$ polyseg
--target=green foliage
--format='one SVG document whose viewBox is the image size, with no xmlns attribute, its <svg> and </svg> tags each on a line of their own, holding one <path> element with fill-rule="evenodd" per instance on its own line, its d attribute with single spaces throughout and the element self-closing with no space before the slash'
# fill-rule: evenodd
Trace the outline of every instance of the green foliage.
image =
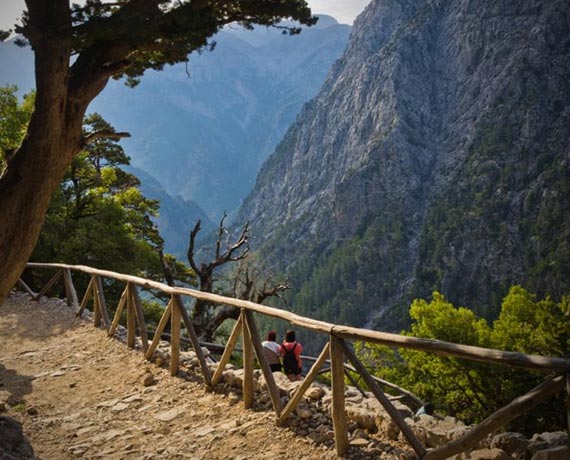
<svg viewBox="0 0 570 460">
<path fill-rule="evenodd" d="M 161 272 L 157 251 L 162 241 L 152 220 L 158 209 L 158 203 L 143 197 L 138 187 L 139 182 L 136 177 L 121 170 L 120 166 L 129 164 L 129 160 L 115 139 L 103 138 L 94 141 L 76 156 L 51 204 L 42 233 L 32 257 L 36 260 L 59 261 L 72 264 L 83 264 L 125 273 L 140 274 L 142 267 L 152 267 L 150 271 L 156 274 Z M 95 113 L 85 119 L 87 133 L 104 130 L 112 132 L 112 127 Z"/>
<path fill-rule="evenodd" d="M 163 242 L 152 219 L 158 211 L 158 202 L 146 199 L 140 191 L 138 178 L 122 170 L 121 166 L 129 164 L 129 159 L 115 139 L 97 138 L 75 157 L 52 201 L 39 239 L 32 256 L 32 260 L 85 265 L 162 280 L 162 268 L 158 254 Z M 18 147 L 25 133 L 32 111 L 34 94 L 26 96 L 20 104 L 16 94 L 16 87 L 0 87 L 0 160 L 6 152 Z M 194 272 L 170 255 L 165 255 L 177 280 L 186 284 L 193 283 Z M 113 133 L 114 129 L 97 113 L 85 118 L 85 135 L 103 131 Z M 113 299 L 118 300 L 122 286 L 109 286 Z M 80 277 L 78 287 L 80 291 L 85 288 L 88 280 Z M 37 276 L 44 277 L 49 275 L 43 272 Z"/>
<path fill-rule="evenodd" d="M 147 328 L 151 329 L 156 330 L 158 324 L 165 310 L 164 306 L 161 302 L 150 300 L 143 300 L 142 305 L 145 321 Z"/>
<path fill-rule="evenodd" d="M 30 116 L 33 109 L 33 93 L 26 95 L 21 105 L 16 94 L 17 90 L 17 86 L 2 86 L 0 89 L 0 176 L 4 168 L 7 154 L 19 147 L 25 133 Z"/>
<path fill-rule="evenodd" d="M 535 297 L 519 286 L 515 286 L 510 289 L 508 296 L 504 299 L 500 316 L 494 323 L 494 327 L 492 339 L 492 347 L 497 348 L 522 352 L 522 353 L 566 357 L 570 356 L 570 317 L 569 313 L 570 297 L 565 297 L 557 303 L 548 298 L 536 302 Z"/>
<path fill-rule="evenodd" d="M 374 370 L 376 375 L 405 387 L 423 399 L 434 403 L 439 411 L 448 413 L 470 422 L 479 421 L 528 391 L 543 380 L 546 376 L 534 372 L 446 357 L 405 349 L 396 351 L 384 346 L 358 344 L 358 351 L 365 363 Z M 532 295 L 519 286 L 513 286 L 503 301 L 500 315 L 491 328 L 485 320 L 477 317 L 472 311 L 465 308 L 456 308 L 439 293 L 434 292 L 431 302 L 415 300 L 410 309 L 412 324 L 410 330 L 402 333 L 410 336 L 441 340 L 455 343 L 541 355 L 566 357 L 570 355 L 570 333 L 569 298 L 564 298 L 559 304 L 547 299 L 536 301 Z M 540 412 L 549 416 L 545 418 L 530 414 L 514 422 L 517 429 L 528 430 L 561 428 L 562 414 L 556 401 L 543 407 Z"/>
<path fill-rule="evenodd" d="M 407 240 L 406 223 L 402 216 L 395 212 L 393 214 L 374 217 L 362 224 L 361 232 L 352 238 L 348 238 L 333 249 L 323 248 L 323 242 L 316 242 L 314 246 L 305 240 L 300 240 L 290 244 L 279 236 L 272 237 L 272 241 L 278 241 L 283 247 L 297 252 L 290 258 L 296 262 L 288 273 L 289 284 L 293 290 L 286 296 L 290 308 L 300 315 L 312 317 L 338 324 L 360 326 L 365 322 L 370 313 L 378 310 L 381 299 L 390 297 L 398 286 L 407 268 L 401 261 L 405 260 L 405 246 L 400 243 Z M 311 335 L 301 336 L 308 353 L 319 353 L 322 341 L 320 336 Z M 405 325 L 405 314 L 394 320 L 400 328 Z M 396 254 L 389 261 L 386 257 L 387 253 Z M 265 247 L 261 250 L 271 253 L 272 248 Z"/>
<path fill-rule="evenodd" d="M 104 46 L 106 52 L 110 44 L 121 44 L 113 48 L 115 55 L 123 61 L 115 67 L 119 69 L 114 75 L 115 79 L 126 75 L 129 85 L 136 85 L 140 76 L 148 69 L 161 70 L 165 65 L 186 61 L 189 53 L 209 47 L 213 48 L 216 44 L 207 42 L 223 25 L 238 22 L 247 28 L 252 28 L 253 24 L 276 25 L 284 18 L 291 18 L 303 24 L 311 25 L 316 22 L 304 0 L 279 0 L 273 1 L 227 0 L 219 2 L 162 0 L 158 2 L 137 2 L 126 0 L 115 2 L 104 2 L 100 0 L 92 0 L 83 5 L 73 4 L 71 10 L 73 52 L 77 54 Z M 28 38 L 34 38 L 33 24 L 24 19 L 23 26 L 15 30 Z M 292 34 L 300 33 L 299 27 L 286 27 L 285 30 Z M 114 56 L 111 51 L 106 56 Z"/>
</svg>

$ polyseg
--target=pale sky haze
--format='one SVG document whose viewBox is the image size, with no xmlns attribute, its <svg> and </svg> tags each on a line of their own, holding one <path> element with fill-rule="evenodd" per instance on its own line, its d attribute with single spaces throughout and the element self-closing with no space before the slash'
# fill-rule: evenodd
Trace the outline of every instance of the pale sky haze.
<svg viewBox="0 0 570 460">
<path fill-rule="evenodd" d="M 347 24 L 352 24 L 356 16 L 363 10 L 370 0 L 307 0 L 314 14 L 322 13 L 335 17 L 339 22 Z M 25 4 L 23 0 L 0 0 L 0 29 L 11 29 L 20 16 Z"/>
</svg>

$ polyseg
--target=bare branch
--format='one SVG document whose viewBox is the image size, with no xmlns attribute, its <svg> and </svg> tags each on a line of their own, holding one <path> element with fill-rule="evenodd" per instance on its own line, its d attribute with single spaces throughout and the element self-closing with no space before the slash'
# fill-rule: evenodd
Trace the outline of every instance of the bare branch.
<svg viewBox="0 0 570 460">
<path fill-rule="evenodd" d="M 217 266 L 228 261 L 238 261 L 244 259 L 247 255 L 249 251 L 249 229 L 250 223 L 246 222 L 242 229 L 241 233 L 237 241 L 233 245 L 229 246 L 225 252 L 219 257 L 217 257 Z M 243 247 L 243 251 L 239 254 L 234 256 L 234 253 Z"/>
<path fill-rule="evenodd" d="M 217 261 L 220 257 L 220 251 L 222 236 L 223 235 L 225 231 L 224 226 L 224 222 L 227 216 L 227 212 L 224 212 L 224 214 L 219 224 L 218 231 L 218 238 L 216 242 L 216 247 L 215 258 Z"/>
<path fill-rule="evenodd" d="M 266 299 L 270 297 L 276 297 L 286 303 L 284 297 L 280 294 L 290 288 L 287 282 L 279 283 L 268 288 L 265 281 L 262 291 L 256 297 L 255 302 L 260 304 Z"/>
<path fill-rule="evenodd" d="M 201 220 L 199 219 L 196 223 L 193 229 L 190 234 L 189 241 L 189 246 L 187 254 L 187 257 L 191 267 L 198 275 L 202 275 L 202 271 L 198 267 L 195 261 L 194 256 L 195 242 L 196 236 L 201 229 Z"/>
</svg>

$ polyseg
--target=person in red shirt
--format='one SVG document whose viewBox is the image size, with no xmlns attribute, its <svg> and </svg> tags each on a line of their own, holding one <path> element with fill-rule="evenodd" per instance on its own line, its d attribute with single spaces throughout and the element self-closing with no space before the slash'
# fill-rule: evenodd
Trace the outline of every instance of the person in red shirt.
<svg viewBox="0 0 570 460">
<path fill-rule="evenodd" d="M 283 369 L 290 381 L 302 380 L 301 371 L 302 373 L 302 367 L 301 354 L 303 349 L 301 344 L 296 341 L 295 331 L 288 330 L 285 335 L 285 339 L 283 343 L 280 347 L 280 353 L 283 359 Z"/>
</svg>

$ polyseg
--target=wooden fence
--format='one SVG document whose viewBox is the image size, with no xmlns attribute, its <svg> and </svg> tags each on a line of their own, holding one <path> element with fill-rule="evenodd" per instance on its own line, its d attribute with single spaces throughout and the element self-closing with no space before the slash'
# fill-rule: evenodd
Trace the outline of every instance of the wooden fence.
<svg viewBox="0 0 570 460">
<path fill-rule="evenodd" d="M 243 383 L 243 401 L 246 409 L 252 406 L 254 398 L 254 356 L 256 356 L 266 381 L 278 424 L 282 424 L 294 410 L 324 364 L 329 359 L 332 385 L 332 418 L 335 436 L 335 447 L 339 456 L 345 455 L 349 446 L 345 405 L 345 369 L 344 359 L 348 360 L 396 424 L 420 460 L 442 460 L 472 448 L 485 437 L 553 395 L 562 392 L 566 393 L 568 426 L 570 432 L 570 360 L 496 350 L 337 325 L 304 317 L 285 311 L 241 300 L 184 288 L 174 287 L 146 279 L 88 267 L 62 264 L 28 263 L 27 268 L 56 269 L 56 273 L 37 294 L 20 279 L 19 283 L 36 301 L 63 277 L 68 304 L 75 307 L 80 316 L 92 299 L 94 326 L 104 326 L 110 336 L 114 335 L 125 306 L 127 319 L 127 346 L 134 347 L 137 330 L 146 358 L 151 359 L 165 327 L 170 322 L 171 374 L 176 375 L 179 369 L 181 326 L 183 322 L 198 359 L 205 384 L 211 388 L 217 385 L 240 337 L 242 341 L 244 378 Z M 378 383 L 356 356 L 350 344 L 351 340 L 356 340 L 415 350 L 476 361 L 530 369 L 548 374 L 544 382 L 485 419 L 463 436 L 435 449 L 427 450 L 393 405 Z M 253 312 L 287 321 L 291 324 L 328 336 L 328 340 L 301 384 L 283 408 L 278 389 L 262 348 L 260 336 L 253 317 Z M 182 300 L 183 295 L 217 304 L 229 305 L 241 310 L 213 376 L 208 367 L 195 331 Z M 151 342 L 149 338 L 138 291 L 139 287 L 158 290 L 171 296 Z M 113 319 L 109 318 L 103 290 L 103 279 L 110 279 L 126 283 Z M 80 304 L 72 278 L 72 270 L 92 276 L 87 289 Z"/>
</svg>

